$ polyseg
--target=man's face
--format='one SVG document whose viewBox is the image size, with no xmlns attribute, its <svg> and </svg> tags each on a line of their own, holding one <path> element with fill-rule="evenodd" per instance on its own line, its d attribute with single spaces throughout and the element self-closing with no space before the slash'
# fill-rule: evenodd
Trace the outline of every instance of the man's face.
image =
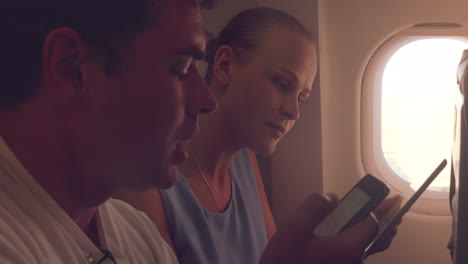
<svg viewBox="0 0 468 264">
<path fill-rule="evenodd" d="M 194 134 L 197 129 L 197 114 L 212 111 L 216 105 L 197 68 L 196 61 L 201 58 L 205 44 L 204 34 L 199 11 L 192 1 L 182 0 L 163 0 L 159 23 L 137 34 L 130 48 L 130 52 L 123 57 L 123 73 L 105 75 L 101 65 L 90 64 L 88 73 L 84 71 L 87 88 L 90 92 L 88 125 L 84 135 L 77 135 L 80 139 L 87 156 L 84 162 L 87 174 L 102 178 L 102 184 L 110 184 L 116 189 L 144 190 L 150 187 L 166 188 L 175 182 L 176 165 L 186 158 L 186 151 L 180 143 Z"/>
</svg>

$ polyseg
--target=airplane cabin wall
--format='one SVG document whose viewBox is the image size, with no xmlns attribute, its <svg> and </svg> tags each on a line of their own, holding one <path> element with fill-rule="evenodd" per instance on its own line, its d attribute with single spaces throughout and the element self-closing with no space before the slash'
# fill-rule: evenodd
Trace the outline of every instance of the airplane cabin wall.
<svg viewBox="0 0 468 264">
<path fill-rule="evenodd" d="M 422 0 L 357 0 L 351 1 L 319 0 L 319 27 L 321 86 L 323 153 L 324 192 L 334 191 L 342 195 L 354 185 L 365 172 L 362 160 L 360 111 L 361 107 L 361 83 L 366 64 L 372 54 L 384 40 L 400 30 L 419 23 L 446 22 L 468 24 L 468 1 Z M 388 264 L 393 263 L 425 263 L 446 264 L 451 263 L 450 256 L 446 247 L 450 232 L 451 216 L 432 216 L 408 213 L 402 223 L 390 249 L 385 252 L 369 257 L 366 263 Z"/>
</svg>

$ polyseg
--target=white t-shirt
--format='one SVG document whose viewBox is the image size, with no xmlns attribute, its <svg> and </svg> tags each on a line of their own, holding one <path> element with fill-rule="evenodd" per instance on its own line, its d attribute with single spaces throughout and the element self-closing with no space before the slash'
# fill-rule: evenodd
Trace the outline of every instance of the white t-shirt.
<svg viewBox="0 0 468 264">
<path fill-rule="evenodd" d="M 94 263 L 100 260 L 103 254 L 66 213 L 53 199 L 34 179 L 18 161 L 0 136 L 0 263 L 5 264 L 39 263 L 44 264 L 64 263 L 69 264 L 79 264 Z M 169 247 L 161 237 L 156 227 L 145 215 L 124 202 L 118 200 L 110 199 L 98 208 L 97 217 L 98 232 L 102 247 L 107 249 L 112 253 L 118 264 L 155 263 L 162 263 L 166 264 L 177 263 L 176 258 Z"/>
</svg>

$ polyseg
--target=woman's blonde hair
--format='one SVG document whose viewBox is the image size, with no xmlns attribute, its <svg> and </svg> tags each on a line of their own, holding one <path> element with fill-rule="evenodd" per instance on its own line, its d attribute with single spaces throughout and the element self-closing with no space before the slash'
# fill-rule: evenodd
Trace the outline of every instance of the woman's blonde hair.
<svg viewBox="0 0 468 264">
<path fill-rule="evenodd" d="M 313 42 L 313 36 L 296 18 L 282 11 L 276 9 L 265 7 L 257 7 L 242 11 L 230 20 L 228 24 L 223 29 L 217 38 L 209 41 L 207 45 L 205 60 L 208 64 L 205 79 L 208 84 L 211 81 L 214 58 L 217 50 L 220 46 L 225 45 L 232 47 L 235 51 L 236 56 L 241 60 L 245 59 L 247 53 L 257 48 L 261 40 L 262 33 L 274 26 L 280 26 L 292 31 L 297 32 L 302 35 L 307 39 Z"/>
</svg>

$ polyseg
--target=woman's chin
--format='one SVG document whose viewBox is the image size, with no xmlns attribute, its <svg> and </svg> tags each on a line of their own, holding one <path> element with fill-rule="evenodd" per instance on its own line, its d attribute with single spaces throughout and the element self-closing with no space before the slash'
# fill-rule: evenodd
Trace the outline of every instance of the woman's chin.
<svg viewBox="0 0 468 264">
<path fill-rule="evenodd" d="M 273 154 L 276 148 L 276 143 L 273 144 L 273 143 L 268 142 L 268 144 L 259 144 L 256 146 L 251 148 L 255 153 L 263 155 L 269 155 Z"/>
</svg>

